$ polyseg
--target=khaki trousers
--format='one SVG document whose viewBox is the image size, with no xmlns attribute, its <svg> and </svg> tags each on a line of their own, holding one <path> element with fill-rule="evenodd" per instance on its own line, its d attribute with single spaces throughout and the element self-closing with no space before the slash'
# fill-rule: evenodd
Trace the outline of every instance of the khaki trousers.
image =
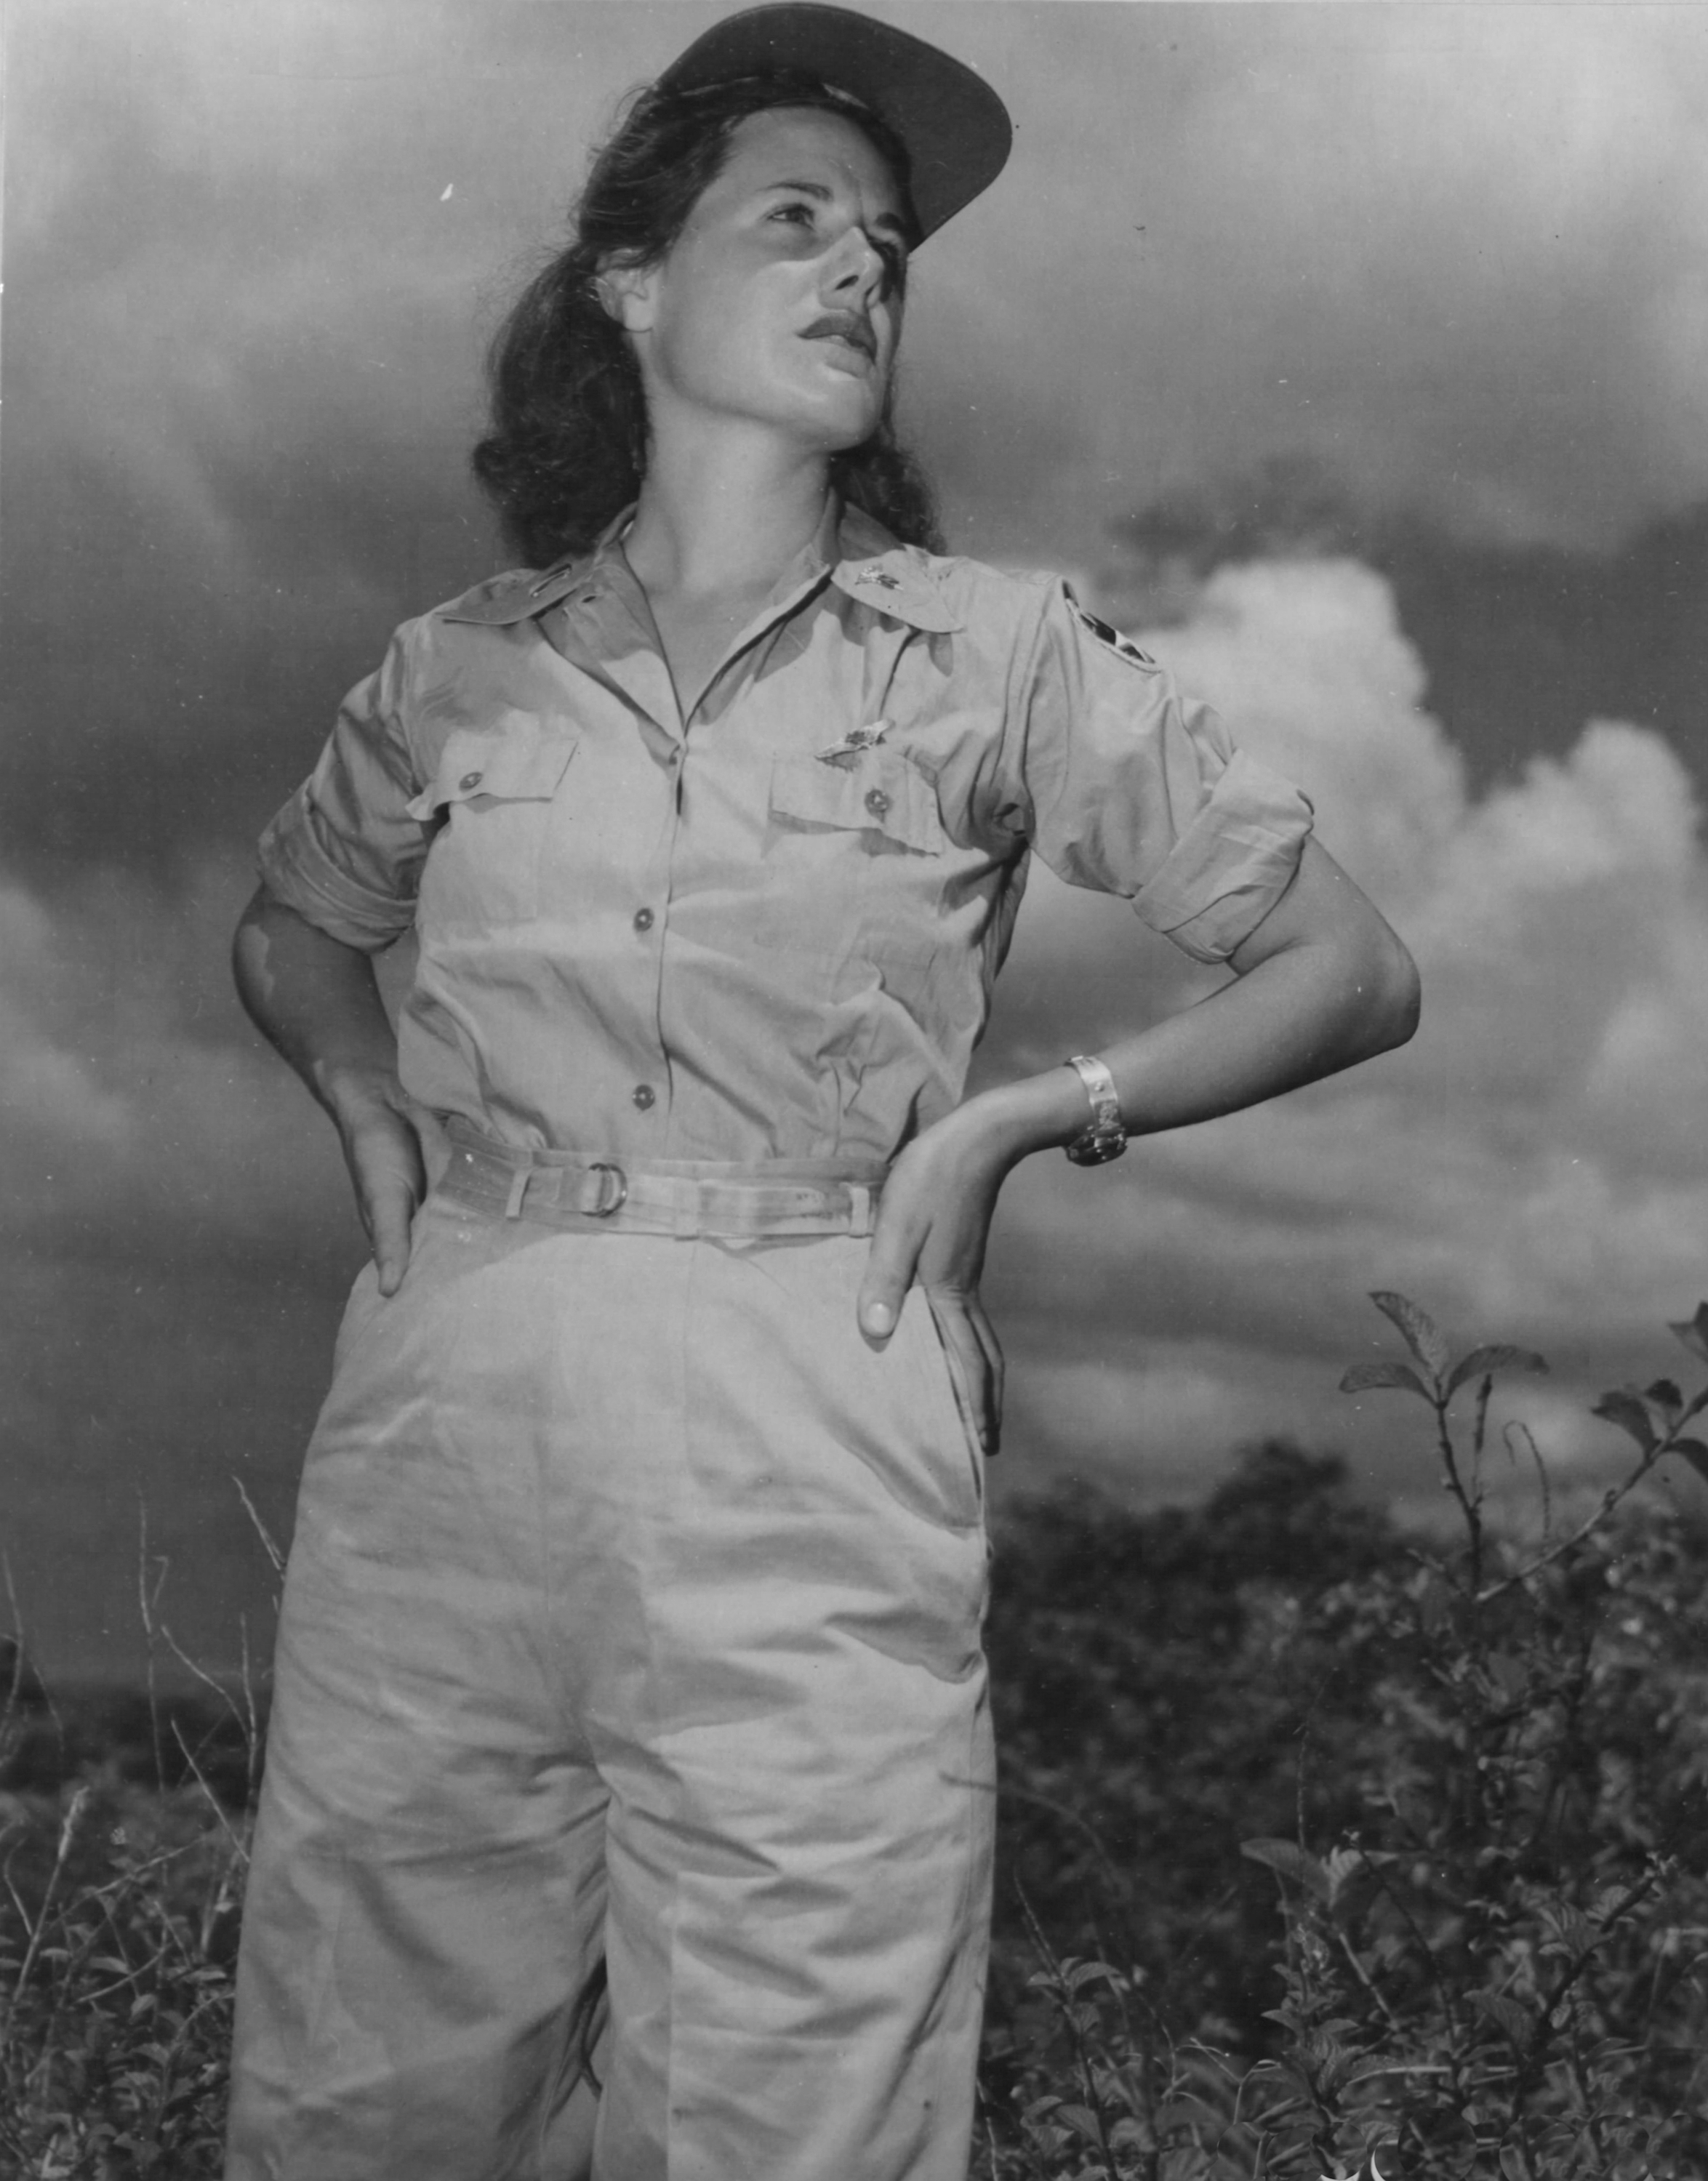
<svg viewBox="0 0 1708 2181">
<path fill-rule="evenodd" d="M 928 1307 L 914 1292 L 887 1351 L 868 1351 L 854 1323 L 864 1240 L 676 1238 L 489 1216 L 439 1195 L 423 1209 L 406 1284 L 387 1301 L 364 1271 L 340 1330 L 334 1383 L 308 1454 L 285 1600 L 262 1811 L 246 1909 L 227 2181 L 964 2181 L 987 1931 L 993 1780 L 980 1626 L 987 1579 L 981 1480 Z M 605 1963 L 609 2018 L 588 2078 L 586 2007 Z"/>
</svg>

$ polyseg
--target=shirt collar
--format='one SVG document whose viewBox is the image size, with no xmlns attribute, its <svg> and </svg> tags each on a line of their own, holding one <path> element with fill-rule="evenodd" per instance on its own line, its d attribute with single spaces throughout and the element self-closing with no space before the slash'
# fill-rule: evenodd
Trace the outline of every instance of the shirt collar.
<svg viewBox="0 0 1708 2181">
<path fill-rule="evenodd" d="M 556 605 L 619 552 L 621 539 L 633 519 L 635 507 L 630 504 L 609 523 L 591 548 L 564 558 L 543 571 L 521 569 L 490 579 L 439 611 L 441 620 L 495 627 L 511 626 L 538 616 Z"/>
<path fill-rule="evenodd" d="M 844 594 L 866 608 L 928 632 L 958 631 L 964 624 L 948 607 L 932 560 L 919 549 L 901 545 L 879 522 L 859 508 L 849 505 L 840 510 L 837 530 L 837 560 L 830 580 Z"/>
<path fill-rule="evenodd" d="M 881 523 L 861 510 L 830 500 L 814 537 L 781 580 L 772 596 L 804 590 L 826 574 L 843 594 L 873 611 L 931 633 L 956 631 L 964 625 L 947 606 L 930 557 L 914 548 L 901 545 Z M 606 527 L 591 549 L 572 555 L 543 571 L 524 570 L 498 577 L 440 611 L 444 620 L 494 627 L 511 626 L 545 613 L 622 557 L 622 541 L 633 517 L 633 505 L 624 508 Z"/>
</svg>

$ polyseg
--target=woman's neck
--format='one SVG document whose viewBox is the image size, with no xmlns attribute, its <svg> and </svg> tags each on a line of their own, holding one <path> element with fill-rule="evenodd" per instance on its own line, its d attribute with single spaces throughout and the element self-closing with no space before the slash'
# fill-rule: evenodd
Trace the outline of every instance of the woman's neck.
<svg viewBox="0 0 1708 2181">
<path fill-rule="evenodd" d="M 670 434 L 653 444 L 635 515 L 623 548 L 633 572 L 654 599 L 688 601 L 766 594 L 820 527 L 830 489 L 828 454 L 779 448 L 767 434 L 700 433 L 672 444 Z"/>
</svg>

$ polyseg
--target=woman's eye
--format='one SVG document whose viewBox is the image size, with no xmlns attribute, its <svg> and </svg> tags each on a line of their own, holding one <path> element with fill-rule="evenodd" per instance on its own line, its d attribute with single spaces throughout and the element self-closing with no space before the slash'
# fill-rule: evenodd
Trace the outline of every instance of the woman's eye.
<svg viewBox="0 0 1708 2181">
<path fill-rule="evenodd" d="M 772 219 L 811 226 L 814 221 L 814 208 L 804 202 L 777 206 L 771 214 Z"/>
</svg>

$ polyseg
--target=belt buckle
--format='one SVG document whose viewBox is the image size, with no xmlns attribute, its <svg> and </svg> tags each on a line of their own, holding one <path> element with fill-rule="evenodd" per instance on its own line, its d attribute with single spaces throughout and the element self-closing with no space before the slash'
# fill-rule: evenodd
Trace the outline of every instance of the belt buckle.
<svg viewBox="0 0 1708 2181">
<path fill-rule="evenodd" d="M 589 1173 L 611 1177 L 614 1185 L 613 1194 L 601 1183 L 600 1201 L 593 1206 L 585 1207 L 586 1216 L 603 1219 L 613 1216 L 627 1201 L 628 1191 L 627 1177 L 620 1165 L 614 1162 L 599 1162 L 590 1163 L 585 1171 Z"/>
</svg>

